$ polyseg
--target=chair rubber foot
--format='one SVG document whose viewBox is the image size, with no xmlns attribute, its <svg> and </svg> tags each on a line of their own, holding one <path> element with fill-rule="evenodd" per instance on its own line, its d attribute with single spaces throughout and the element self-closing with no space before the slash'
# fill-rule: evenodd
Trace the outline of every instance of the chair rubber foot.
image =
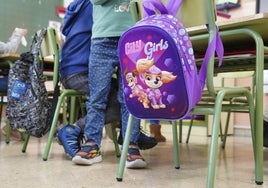
<svg viewBox="0 0 268 188">
<path fill-rule="evenodd" d="M 179 167 L 175 167 L 175 169 L 180 169 L 180 165 Z"/>
<path fill-rule="evenodd" d="M 7 141 L 6 140 L 6 144 L 9 144 L 11 142 Z"/>
<path fill-rule="evenodd" d="M 47 161 L 47 159 L 45 158 L 43 158 L 43 161 Z"/>
<path fill-rule="evenodd" d="M 116 155 L 117 158 L 120 158 L 122 156 L 120 155 Z"/>
<path fill-rule="evenodd" d="M 121 178 L 116 178 L 118 182 L 122 182 L 123 179 Z"/>
<path fill-rule="evenodd" d="M 27 150 L 22 150 L 22 153 L 25 153 L 26 151 Z"/>
<path fill-rule="evenodd" d="M 263 183 L 263 181 L 256 181 L 254 182 L 258 185 L 262 185 Z"/>
</svg>

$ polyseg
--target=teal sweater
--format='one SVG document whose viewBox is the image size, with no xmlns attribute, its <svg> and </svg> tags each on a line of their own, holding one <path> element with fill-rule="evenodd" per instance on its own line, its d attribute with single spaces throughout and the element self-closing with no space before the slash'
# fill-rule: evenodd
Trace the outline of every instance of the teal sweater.
<svg viewBox="0 0 268 188">
<path fill-rule="evenodd" d="M 124 31 L 125 31 L 129 28 L 134 24 L 129 10 L 129 3 L 130 0 L 91 0 L 91 1 L 93 5 L 93 19 L 92 38 L 114 37 L 120 37 Z M 128 9 L 127 11 L 119 11 L 124 9 L 124 8 Z M 126 2 L 125 4 L 121 2 Z"/>
</svg>

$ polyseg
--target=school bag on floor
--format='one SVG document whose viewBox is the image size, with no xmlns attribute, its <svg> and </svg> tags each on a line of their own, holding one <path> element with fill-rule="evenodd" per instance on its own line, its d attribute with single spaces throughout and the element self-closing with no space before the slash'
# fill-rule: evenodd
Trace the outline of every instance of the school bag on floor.
<svg viewBox="0 0 268 188">
<path fill-rule="evenodd" d="M 210 43 L 207 51 L 199 73 L 198 73 L 195 61 L 194 53 L 190 39 L 185 28 L 176 15 L 182 2 L 181 0 L 170 0 L 166 6 L 159 0 L 144 0 L 143 6 L 144 8 L 144 17 L 124 33 L 119 42 L 119 53 L 121 72 L 123 76 L 124 94 L 126 105 L 131 114 L 138 118 L 145 119 L 181 119 L 185 117 L 196 104 L 200 101 L 206 78 L 206 70 L 209 59 L 216 50 L 221 64 L 223 54 L 223 48 L 221 40 L 218 32 L 214 40 Z"/>
<path fill-rule="evenodd" d="M 51 118 L 51 109 L 52 105 L 50 100 L 48 98 L 48 94 L 44 82 L 42 67 L 43 63 L 40 59 L 40 47 L 43 39 L 46 33 L 46 28 L 43 28 L 40 33 L 39 36 L 35 36 L 30 51 L 21 54 L 20 59 L 16 61 L 12 67 L 9 72 L 8 80 L 7 105 L 6 114 L 12 128 L 26 133 L 36 137 L 41 137 L 49 131 Z"/>
</svg>

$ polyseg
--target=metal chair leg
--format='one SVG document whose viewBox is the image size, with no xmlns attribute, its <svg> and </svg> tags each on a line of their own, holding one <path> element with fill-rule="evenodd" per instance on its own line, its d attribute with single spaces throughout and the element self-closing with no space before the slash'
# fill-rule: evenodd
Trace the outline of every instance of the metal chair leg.
<svg viewBox="0 0 268 188">
<path fill-rule="evenodd" d="M 46 145 L 46 146 L 43 156 L 43 160 L 46 161 L 47 161 L 50 149 L 53 141 L 54 135 L 56 131 L 58 118 L 59 116 L 61 105 L 64 100 L 66 95 L 64 94 L 62 94 L 59 98 L 55 111 L 51 127 L 48 138 Z"/>
<path fill-rule="evenodd" d="M 6 122 L 6 128 L 5 126 L 6 130 L 5 129 L 6 133 L 5 140 L 6 144 L 9 144 L 10 142 L 11 131 L 11 127 L 8 120 Z"/>
<path fill-rule="evenodd" d="M 123 179 L 123 175 L 125 167 L 126 159 L 129 145 L 131 133 L 133 129 L 134 119 L 134 117 L 130 114 L 128 119 L 128 123 L 127 127 L 123 144 L 123 147 L 120 159 L 118 171 L 116 179 L 117 179 L 117 181 L 121 182 Z"/>
<path fill-rule="evenodd" d="M 28 134 L 23 133 L 23 137 L 24 141 L 22 149 L 22 152 L 25 153 L 27 148 L 28 143 L 30 138 L 30 135 Z"/>
<path fill-rule="evenodd" d="M 178 169 L 180 168 L 180 163 L 179 150 L 178 141 L 177 126 L 177 121 L 172 121 L 172 125 L 173 139 L 173 144 L 174 160 L 175 168 Z"/>
<path fill-rule="evenodd" d="M 121 152 L 119 146 L 117 138 L 116 127 L 114 123 L 111 123 L 111 127 L 112 125 L 111 130 L 112 134 L 112 138 L 115 148 L 116 156 L 119 157 L 121 156 Z"/>
</svg>

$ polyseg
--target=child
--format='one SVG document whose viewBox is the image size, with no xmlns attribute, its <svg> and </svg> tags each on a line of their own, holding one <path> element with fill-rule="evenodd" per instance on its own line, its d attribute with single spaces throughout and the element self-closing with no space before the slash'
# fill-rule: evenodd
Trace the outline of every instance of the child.
<svg viewBox="0 0 268 188">
<path fill-rule="evenodd" d="M 105 119 L 105 111 L 107 104 L 111 83 L 112 74 L 113 74 L 115 70 L 120 68 L 118 54 L 118 42 L 120 37 L 123 32 L 134 24 L 131 18 L 131 15 L 129 11 L 129 0 L 124 1 L 112 0 L 91 0 L 93 7 L 93 24 L 90 56 L 89 63 L 89 88 L 90 92 L 89 100 L 86 104 L 87 112 L 87 119 L 84 131 L 86 142 L 81 148 L 81 149 L 72 160 L 75 164 L 90 165 L 103 161 L 100 151 L 103 127 Z M 140 134 L 140 121 L 136 119 L 134 122 L 133 130 L 130 139 L 130 145 L 128 151 L 128 155 L 126 163 L 126 168 L 145 168 L 147 164 L 141 155 L 137 143 L 138 138 Z M 122 135 L 124 139 L 129 114 L 124 103 L 121 78 L 121 74 L 118 74 L 119 92 L 118 99 L 121 105 Z"/>
<path fill-rule="evenodd" d="M 92 5 L 89 0 L 75 0 L 67 8 L 62 29 L 62 33 L 66 38 L 61 50 L 61 58 L 59 70 L 62 83 L 66 89 L 74 89 L 82 93 L 87 96 L 89 96 L 88 74 L 88 64 L 90 52 L 92 22 L 93 24 L 92 15 Z M 58 132 L 58 138 L 62 144 L 67 154 L 73 158 L 80 148 L 79 135 L 84 132 L 85 122 L 85 118 L 81 118 L 73 125 L 64 125 Z M 120 121 L 120 105 L 117 99 L 118 87 L 117 79 L 112 79 L 107 106 L 105 110 L 105 119 L 104 124 L 106 124 L 115 121 Z M 157 144 L 157 141 L 153 138 L 141 133 L 138 139 L 138 144 L 141 149 L 149 149 L 153 147 Z M 120 139 L 118 141 L 120 145 Z"/>
</svg>

